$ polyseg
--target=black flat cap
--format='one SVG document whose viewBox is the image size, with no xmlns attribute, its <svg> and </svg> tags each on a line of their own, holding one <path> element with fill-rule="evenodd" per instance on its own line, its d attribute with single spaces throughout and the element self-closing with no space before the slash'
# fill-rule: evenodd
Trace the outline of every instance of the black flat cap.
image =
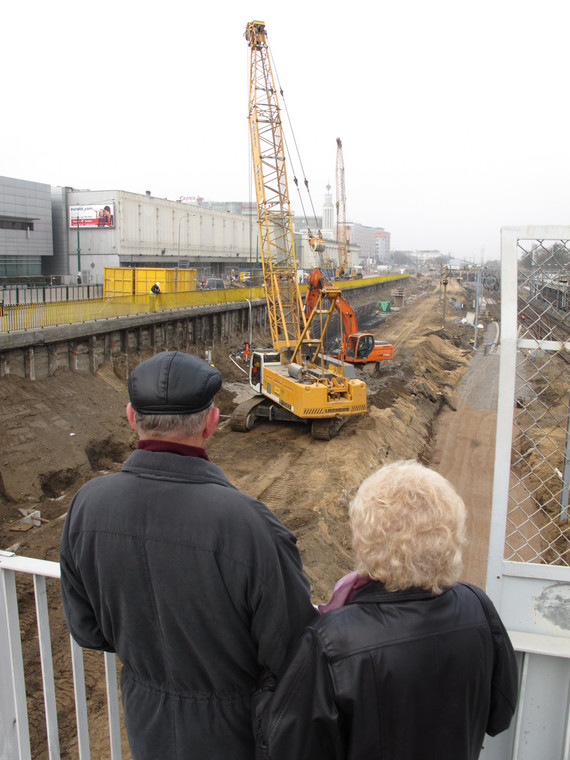
<svg viewBox="0 0 570 760">
<path fill-rule="evenodd" d="M 192 355 L 176 351 L 160 353 L 138 365 L 129 376 L 128 385 L 129 396 L 133 409 L 142 414 L 191 414 L 204 410 L 210 405 L 215 394 L 222 386 L 222 377 L 220 372 L 202 359 Z"/>
</svg>

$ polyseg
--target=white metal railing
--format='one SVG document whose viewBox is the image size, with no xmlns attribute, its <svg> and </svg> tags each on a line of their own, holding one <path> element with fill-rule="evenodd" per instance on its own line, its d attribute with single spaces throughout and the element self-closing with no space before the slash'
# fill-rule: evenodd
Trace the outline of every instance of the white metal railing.
<svg viewBox="0 0 570 760">
<path fill-rule="evenodd" d="M 16 556 L 9 552 L 0 552 L 0 757 L 4 760 L 32 760 L 29 729 L 28 704 L 16 580 L 17 573 L 32 575 L 42 679 L 43 699 L 49 760 L 60 760 L 60 738 L 56 702 L 56 686 L 54 674 L 46 579 L 60 579 L 59 563 Z M 81 760 L 90 760 L 88 709 L 82 648 L 70 637 L 72 669 L 68 677 L 73 680 L 75 704 L 78 756 Z M 116 655 L 103 652 L 104 659 L 111 760 L 121 760 L 121 731 L 117 679 Z"/>
</svg>

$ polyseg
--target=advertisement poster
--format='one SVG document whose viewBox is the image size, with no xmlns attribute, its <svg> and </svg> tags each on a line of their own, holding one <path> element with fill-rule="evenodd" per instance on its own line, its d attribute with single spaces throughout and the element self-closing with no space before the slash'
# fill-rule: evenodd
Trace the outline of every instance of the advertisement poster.
<svg viewBox="0 0 570 760">
<path fill-rule="evenodd" d="M 70 228 L 106 228 L 114 228 L 114 204 L 109 204 L 78 206 L 69 206 L 69 212 Z"/>
</svg>

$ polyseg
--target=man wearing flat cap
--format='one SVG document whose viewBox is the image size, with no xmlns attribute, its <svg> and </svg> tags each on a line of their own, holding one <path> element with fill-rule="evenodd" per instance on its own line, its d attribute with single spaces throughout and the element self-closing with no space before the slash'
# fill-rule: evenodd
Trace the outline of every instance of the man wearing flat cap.
<svg viewBox="0 0 570 760">
<path fill-rule="evenodd" d="M 94 479 L 82 487 L 70 504 L 61 539 L 61 584 L 66 621 L 73 637 L 83 647 L 117 653 L 122 664 L 121 689 L 127 733 L 134 760 L 163 760 L 194 758 L 201 760 L 250 760 L 255 756 L 250 704 L 259 679 L 270 673 L 280 677 L 292 647 L 314 614 L 295 539 L 266 506 L 237 490 L 208 458 L 203 445 L 217 424 L 219 412 L 212 399 L 223 383 L 219 371 L 197 357 L 179 352 L 163 352 L 140 364 L 130 375 L 127 418 L 139 437 L 138 447 L 125 462 L 121 472 Z"/>
</svg>

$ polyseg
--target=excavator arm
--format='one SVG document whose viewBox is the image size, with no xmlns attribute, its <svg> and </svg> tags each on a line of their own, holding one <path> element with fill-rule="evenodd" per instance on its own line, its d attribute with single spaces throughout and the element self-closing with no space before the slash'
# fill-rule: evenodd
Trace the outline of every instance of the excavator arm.
<svg viewBox="0 0 570 760">
<path fill-rule="evenodd" d="M 328 300 L 338 313 L 341 321 L 341 337 L 342 349 L 340 353 L 343 359 L 352 363 L 371 363 L 393 358 L 393 346 L 389 343 L 381 341 L 375 341 L 373 336 L 369 333 L 359 331 L 355 312 L 351 305 L 343 298 L 340 290 L 331 286 L 323 272 L 317 268 L 308 275 L 308 286 L 304 301 L 305 319 L 309 322 L 312 316 L 323 300 Z"/>
<path fill-rule="evenodd" d="M 346 353 L 347 343 L 348 337 L 358 331 L 357 319 L 354 310 L 347 301 L 343 298 L 338 289 L 332 288 L 331 284 L 321 270 L 316 267 L 308 276 L 308 286 L 304 301 L 305 317 L 308 321 L 320 298 L 326 300 L 329 293 L 334 293 L 334 306 L 340 317 L 342 325 L 342 338 L 343 352 Z"/>
</svg>

